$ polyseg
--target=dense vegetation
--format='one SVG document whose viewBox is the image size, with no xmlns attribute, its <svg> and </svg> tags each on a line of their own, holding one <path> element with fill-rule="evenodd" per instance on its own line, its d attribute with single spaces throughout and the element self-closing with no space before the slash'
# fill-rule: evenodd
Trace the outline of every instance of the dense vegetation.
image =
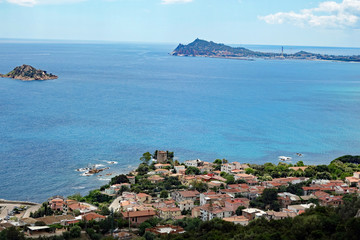
<svg viewBox="0 0 360 240">
<path fill-rule="evenodd" d="M 340 157 L 334 160 L 335 161 L 340 161 L 344 163 L 351 163 L 360 164 L 360 156 L 345 155 L 345 156 Z"/>
<path fill-rule="evenodd" d="M 35 218 L 43 217 L 46 216 L 50 216 L 54 214 L 54 211 L 49 207 L 47 203 L 43 203 L 42 205 L 37 211 L 33 212 L 30 213 L 30 217 Z"/>
<path fill-rule="evenodd" d="M 262 165 L 250 164 L 250 168 L 246 169 L 246 173 L 253 174 L 258 177 L 262 181 L 268 181 L 274 178 L 285 177 L 306 177 L 310 178 L 335 180 L 338 179 L 344 180 L 345 177 L 352 176 L 353 172 L 360 171 L 360 166 L 357 164 L 341 161 L 336 159 L 328 165 L 324 165 L 308 166 L 305 171 L 299 170 L 295 171 L 295 170 L 288 168 L 294 166 L 302 166 L 303 164 L 301 161 L 294 165 L 284 163 L 280 163 L 276 165 L 272 163 L 266 163 Z"/>
<path fill-rule="evenodd" d="M 99 206 L 103 204 L 108 205 L 115 198 L 101 193 L 100 190 L 96 189 L 89 192 L 89 194 L 83 197 L 79 194 L 75 194 L 67 197 L 70 199 L 72 199 L 81 202 L 86 202 L 92 204 L 96 206 Z"/>
</svg>

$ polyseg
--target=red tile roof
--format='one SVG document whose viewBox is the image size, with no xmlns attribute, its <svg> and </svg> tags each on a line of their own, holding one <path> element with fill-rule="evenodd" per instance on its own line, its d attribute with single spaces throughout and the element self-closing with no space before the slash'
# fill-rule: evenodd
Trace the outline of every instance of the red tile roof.
<svg viewBox="0 0 360 240">
<path fill-rule="evenodd" d="M 151 196 L 145 193 L 138 193 L 137 196 L 138 197 L 142 198 L 143 197 L 149 197 Z"/>
<path fill-rule="evenodd" d="M 187 197 L 196 197 L 200 194 L 199 192 L 195 190 L 196 191 L 180 191 L 179 193 L 181 196 L 186 198 Z"/>
<path fill-rule="evenodd" d="M 83 216 L 82 218 L 87 221 L 88 221 L 100 218 L 103 219 L 107 218 L 106 217 L 102 215 L 96 213 L 90 212 L 92 213 L 88 213 L 84 215 Z"/>
<path fill-rule="evenodd" d="M 146 210 L 144 211 L 140 211 L 124 212 L 122 213 L 125 218 L 132 217 L 140 217 L 155 216 L 156 214 L 156 212 L 152 210 Z"/>
</svg>

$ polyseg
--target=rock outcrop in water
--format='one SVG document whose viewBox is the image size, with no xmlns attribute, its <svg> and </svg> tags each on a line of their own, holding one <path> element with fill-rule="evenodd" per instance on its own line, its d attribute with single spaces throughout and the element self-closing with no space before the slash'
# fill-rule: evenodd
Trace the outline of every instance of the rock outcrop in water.
<svg viewBox="0 0 360 240">
<path fill-rule="evenodd" d="M 50 74 L 45 71 L 37 69 L 29 65 L 24 65 L 16 67 L 10 72 L 4 75 L 0 74 L 0 77 L 18 79 L 24 81 L 43 80 L 48 80 L 55 79 L 59 78 L 57 76 L 50 73 Z"/>
<path fill-rule="evenodd" d="M 179 44 L 175 50 L 170 54 L 176 56 L 196 56 L 207 57 L 222 58 L 243 59 L 250 60 L 255 58 L 274 59 L 290 59 L 313 60 L 342 61 L 345 62 L 360 62 L 360 55 L 346 56 L 328 55 L 311 53 L 303 51 L 298 52 L 293 54 L 279 53 L 270 53 L 253 51 L 242 47 L 233 47 L 222 44 L 215 43 L 211 41 L 209 42 L 205 40 L 197 39 L 191 43 L 187 45 Z"/>
</svg>

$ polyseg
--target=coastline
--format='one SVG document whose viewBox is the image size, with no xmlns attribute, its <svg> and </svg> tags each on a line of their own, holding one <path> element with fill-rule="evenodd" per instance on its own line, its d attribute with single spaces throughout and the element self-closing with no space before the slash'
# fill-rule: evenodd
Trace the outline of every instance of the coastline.
<svg viewBox="0 0 360 240">
<path fill-rule="evenodd" d="M 174 55 L 170 53 L 169 54 L 169 55 L 177 57 L 188 57 L 207 58 L 226 59 L 238 60 L 249 61 L 256 61 L 257 59 L 264 60 L 270 60 L 289 61 L 309 61 L 324 62 L 328 62 L 347 63 L 360 63 L 360 59 L 358 60 L 348 60 L 350 61 L 344 60 L 339 60 L 315 59 L 309 58 L 311 59 L 301 58 L 276 58 L 258 57 L 254 58 L 242 57 L 233 57 L 223 56 L 203 55 Z"/>
<path fill-rule="evenodd" d="M 170 54 L 174 56 L 183 56 L 204 57 L 221 58 L 238 59 L 243 60 L 243 58 L 256 59 L 264 59 L 275 60 L 279 59 L 292 60 L 321 60 L 328 61 L 351 62 L 360 62 L 360 55 L 352 55 L 348 56 L 323 54 L 308 52 L 301 50 L 298 52 L 292 54 L 290 53 L 284 53 L 283 46 L 280 53 L 271 52 L 267 52 L 253 51 L 249 49 L 242 47 L 233 47 L 226 45 L 196 38 L 193 42 L 186 45 L 180 44 L 173 50 Z"/>
</svg>

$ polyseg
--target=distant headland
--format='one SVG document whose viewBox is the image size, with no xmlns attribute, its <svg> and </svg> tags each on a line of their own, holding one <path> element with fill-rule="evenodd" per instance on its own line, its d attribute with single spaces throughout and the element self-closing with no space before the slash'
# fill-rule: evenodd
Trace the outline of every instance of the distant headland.
<svg viewBox="0 0 360 240">
<path fill-rule="evenodd" d="M 222 44 L 215 43 L 211 41 L 196 39 L 191 43 L 187 45 L 179 44 L 175 50 L 170 54 L 176 56 L 191 56 L 206 57 L 223 58 L 227 58 L 245 60 L 253 60 L 254 58 L 273 59 L 289 59 L 312 60 L 334 61 L 353 62 L 360 62 L 360 55 L 346 56 L 334 55 L 318 54 L 302 51 L 293 54 L 281 53 L 270 53 L 253 51 L 242 47 L 233 47 Z"/>
<path fill-rule="evenodd" d="M 24 65 L 16 67 L 10 72 L 6 74 L 0 74 L 0 77 L 18 79 L 24 81 L 43 80 L 48 80 L 55 79 L 59 78 L 57 76 L 50 73 L 50 74 L 45 71 L 38 69 L 35 68 L 29 65 Z"/>
</svg>

